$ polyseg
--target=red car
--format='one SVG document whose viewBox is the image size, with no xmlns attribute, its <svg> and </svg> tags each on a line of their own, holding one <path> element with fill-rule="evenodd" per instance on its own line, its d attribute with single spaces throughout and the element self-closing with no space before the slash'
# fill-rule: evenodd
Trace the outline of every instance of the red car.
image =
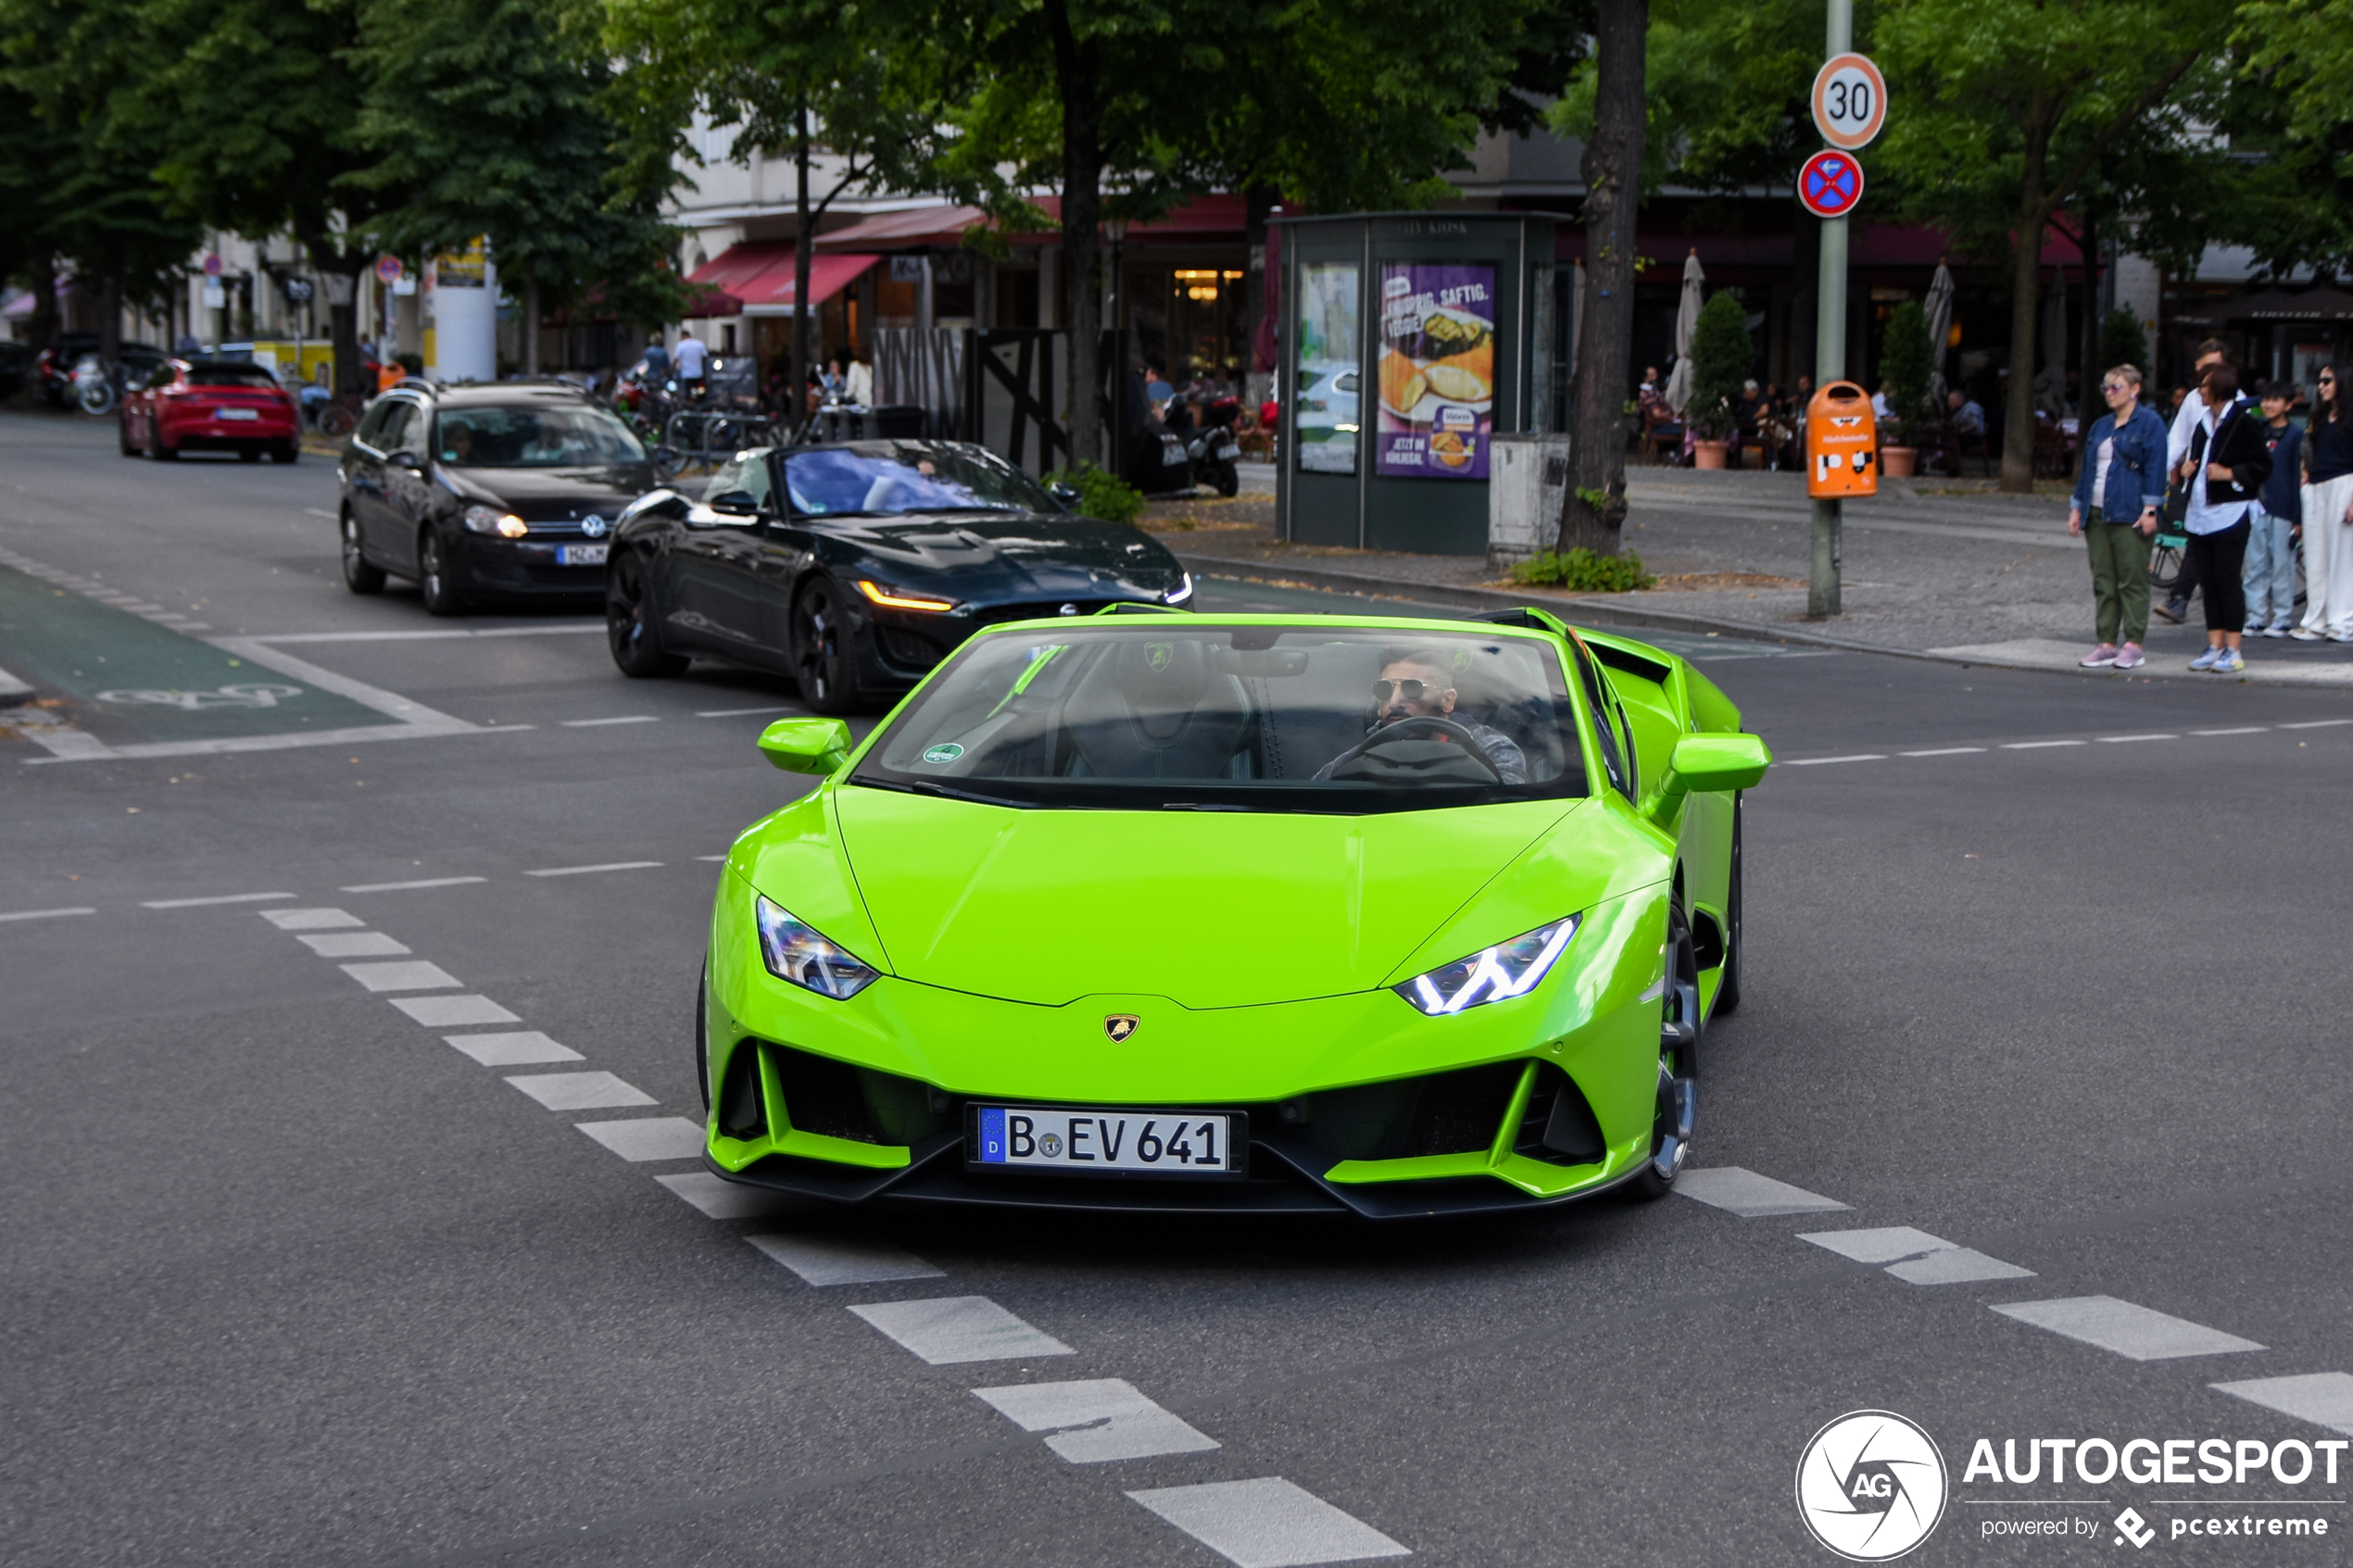
<svg viewBox="0 0 2353 1568">
<path fill-rule="evenodd" d="M 234 450 L 244 461 L 258 461 L 266 451 L 278 463 L 296 462 L 300 449 L 297 405 L 268 369 L 245 360 L 170 359 L 157 366 L 144 385 L 128 392 L 120 409 L 120 447 L 124 456 L 145 455 L 155 461 L 176 458 L 183 450 Z"/>
</svg>

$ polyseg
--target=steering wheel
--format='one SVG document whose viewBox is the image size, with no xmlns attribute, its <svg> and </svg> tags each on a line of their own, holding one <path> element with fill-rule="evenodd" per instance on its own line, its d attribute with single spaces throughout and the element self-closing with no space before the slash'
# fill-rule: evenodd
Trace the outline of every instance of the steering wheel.
<svg viewBox="0 0 2353 1568">
<path fill-rule="evenodd" d="M 1333 759 L 1327 771 L 1335 777 L 1340 769 L 1372 748 L 1423 732 L 1434 733 L 1462 744 L 1467 758 L 1481 766 L 1496 782 L 1501 782 L 1500 771 L 1467 725 L 1444 716 L 1410 716 L 1384 726 Z"/>
</svg>

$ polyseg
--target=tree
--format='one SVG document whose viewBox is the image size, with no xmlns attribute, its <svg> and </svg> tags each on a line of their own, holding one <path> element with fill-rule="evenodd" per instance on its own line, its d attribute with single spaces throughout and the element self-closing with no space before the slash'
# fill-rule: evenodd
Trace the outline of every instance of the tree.
<svg viewBox="0 0 2353 1568">
<path fill-rule="evenodd" d="M 1644 73 L 1648 0 L 1599 0 L 1592 129 L 1583 151 L 1586 285 L 1581 336 L 1570 388 L 1571 484 L 1561 520 L 1556 550 L 1563 555 L 1581 546 L 1599 555 L 1617 555 L 1624 519 L 1625 403 L 1631 350 L 1636 232 L 1644 140 Z"/>
<path fill-rule="evenodd" d="M 1924 309 L 1919 301 L 1906 300 L 1897 305 L 1891 313 L 1883 343 L 1881 372 L 1889 384 L 1889 407 L 1894 421 L 1895 445 L 1918 447 L 1937 420 L 1930 392 L 1935 361 Z"/>
<path fill-rule="evenodd" d="M 1717 291 L 1704 305 L 1695 325 L 1692 346 L 1693 383 L 1686 418 L 1701 439 L 1720 440 L 1728 437 L 1737 426 L 1736 399 L 1741 395 L 1754 362 L 1754 346 L 1746 327 L 1746 309 L 1730 289 Z"/>
<path fill-rule="evenodd" d="M 2097 373 L 2104 374 L 2107 370 L 2121 364 L 2130 364 L 2141 370 L 2145 377 L 2154 377 L 2154 370 L 2147 357 L 2147 342 L 2137 316 L 2130 307 L 2120 307 L 2108 312 L 2100 320 L 2096 352 Z"/>
</svg>

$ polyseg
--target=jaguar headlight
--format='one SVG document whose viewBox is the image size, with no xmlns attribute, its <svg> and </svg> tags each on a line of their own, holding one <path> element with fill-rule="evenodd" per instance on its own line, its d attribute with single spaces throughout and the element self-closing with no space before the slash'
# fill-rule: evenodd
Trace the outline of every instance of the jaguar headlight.
<svg viewBox="0 0 2353 1568">
<path fill-rule="evenodd" d="M 1432 1016 L 1455 1013 L 1476 1006 L 1523 996 L 1534 989 L 1570 942 L 1580 917 L 1571 915 L 1429 972 L 1393 988 L 1398 994 L 1422 1012 Z"/>
<path fill-rule="evenodd" d="M 1189 571 L 1182 572 L 1180 585 L 1163 594 L 1162 602 L 1172 606 L 1184 604 L 1191 599 L 1195 591 L 1194 582 Z"/>
<path fill-rule="evenodd" d="M 756 919 L 763 959 L 768 971 L 777 978 L 835 999 L 848 999 L 880 976 L 878 971 L 858 960 L 765 897 L 756 898 Z"/>
<path fill-rule="evenodd" d="M 517 515 L 502 512 L 493 507 L 471 504 L 461 514 L 462 524 L 468 531 L 479 533 L 493 533 L 509 539 L 521 538 L 528 533 L 527 524 Z"/>
</svg>

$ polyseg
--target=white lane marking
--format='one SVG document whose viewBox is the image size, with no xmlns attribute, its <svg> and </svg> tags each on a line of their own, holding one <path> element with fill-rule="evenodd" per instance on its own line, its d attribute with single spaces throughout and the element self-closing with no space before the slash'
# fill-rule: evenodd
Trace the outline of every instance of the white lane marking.
<svg viewBox="0 0 2353 1568">
<path fill-rule="evenodd" d="M 489 879 L 477 875 L 459 876 L 343 886 L 337 890 L 348 893 L 370 893 L 423 889 L 484 883 Z"/>
<path fill-rule="evenodd" d="M 519 1016 L 480 994 L 472 995 L 400 997 L 388 999 L 420 1025 L 437 1028 L 521 1022 Z"/>
<path fill-rule="evenodd" d="M 0 670 L 0 697 L 27 696 L 33 695 L 33 688 L 27 683 L 5 670 Z"/>
<path fill-rule="evenodd" d="M 504 1080 L 547 1109 L 560 1111 L 641 1107 L 657 1103 L 656 1099 L 609 1072 L 589 1072 L 510 1075 Z"/>
<path fill-rule="evenodd" d="M 1129 1498 L 1240 1568 L 1280 1568 L 1412 1555 L 1408 1549 L 1367 1524 L 1281 1477 L 1127 1491 Z"/>
<path fill-rule="evenodd" d="M 1885 754 L 1856 754 L 1838 757 L 1794 759 L 1785 759 L 1783 765 L 1791 767 L 1826 765 L 1869 760 L 1887 759 Z"/>
<path fill-rule="evenodd" d="M 2324 727 L 2334 727 L 2353 723 L 2353 719 L 2331 719 L 2327 720 L 2283 723 L 2276 727 L 2284 730 L 2299 730 Z"/>
<path fill-rule="evenodd" d="M 542 1032 L 523 1031 L 466 1035 L 447 1035 L 444 1041 L 483 1066 L 493 1067 L 583 1060 L 581 1054 L 559 1043 Z"/>
<path fill-rule="evenodd" d="M 1882 1264 L 1955 1247 L 1953 1243 L 1909 1226 L 1898 1226 L 1801 1234 L 1798 1238 L 1861 1263 Z"/>
<path fill-rule="evenodd" d="M 603 634 L 607 629 L 600 623 L 469 629 L 327 633 L 269 635 L 258 640 L 273 645 L 288 645 L 460 639 L 573 634 Z"/>
<path fill-rule="evenodd" d="M 2099 744 L 2121 744 L 2148 741 L 2158 741 L 2181 738 L 2176 734 L 2140 734 L 2116 735 L 2097 737 Z"/>
<path fill-rule="evenodd" d="M 725 853 L 717 855 L 705 855 L 697 857 L 698 860 L 709 862 L 724 862 L 730 858 Z"/>
<path fill-rule="evenodd" d="M 271 646 L 281 638 L 263 637 L 207 638 L 209 645 L 324 691 L 330 692 L 392 718 L 406 727 L 451 734 L 474 732 L 481 727 L 382 688 L 350 678 Z"/>
<path fill-rule="evenodd" d="M 2271 726 L 2251 726 L 2195 730 L 2188 733 L 2196 736 L 2216 736 L 2262 733 L 2268 730 Z"/>
<path fill-rule="evenodd" d="M 258 911 L 261 917 L 282 931 L 294 932 L 326 929 L 360 928 L 366 923 L 346 910 L 331 908 L 304 909 Z"/>
<path fill-rule="evenodd" d="M 1987 748 L 1980 746 L 1958 746 L 1952 747 L 1906 751 L 1898 755 L 1907 758 L 1921 758 L 1982 753 Z"/>
<path fill-rule="evenodd" d="M 657 1175 L 656 1182 L 712 1220 L 730 1220 L 765 1216 L 773 1211 L 783 1195 L 726 1181 L 706 1171 Z"/>
<path fill-rule="evenodd" d="M 984 1297 L 973 1296 L 852 1306 L 848 1310 L 916 1356 L 933 1365 L 1076 1353 L 1067 1347 Z"/>
<path fill-rule="evenodd" d="M 1120 1379 L 1101 1379 L 976 1388 L 972 1393 L 1027 1432 L 1051 1432 L 1046 1446 L 1072 1463 L 1089 1463 L 1217 1449 L 1220 1445 Z"/>
<path fill-rule="evenodd" d="M 424 960 L 373 963 L 345 963 L 340 966 L 346 973 L 371 992 L 413 991 L 459 988 L 463 983 L 434 963 Z"/>
<path fill-rule="evenodd" d="M 19 733 L 54 750 L 56 755 L 23 759 L 25 766 L 45 765 L 72 760 L 138 759 L 234 754 L 440 737 L 458 734 L 502 734 L 533 729 L 531 724 L 451 728 L 419 722 L 319 731 L 297 731 L 182 742 L 150 743 L 108 746 L 77 732 L 24 730 Z"/>
<path fill-rule="evenodd" d="M 657 715 L 631 715 L 560 721 L 560 727 L 593 727 L 660 721 Z"/>
<path fill-rule="evenodd" d="M 1850 1206 L 1739 1167 L 1711 1167 L 1685 1170 L 1676 1181 L 1675 1192 L 1744 1218 L 1847 1210 Z"/>
<path fill-rule="evenodd" d="M 173 899 L 142 901 L 142 908 L 153 909 L 167 909 L 272 901 L 296 897 L 296 894 L 285 892 L 266 892 L 259 893 Z"/>
<path fill-rule="evenodd" d="M 94 914 L 97 911 L 91 907 L 69 907 L 54 909 L 19 911 L 0 914 L 0 922 L 32 920 Z"/>
<path fill-rule="evenodd" d="M 623 1160 L 637 1162 L 696 1158 L 704 1148 L 704 1125 L 679 1116 L 592 1123 L 573 1123 L 577 1130 L 603 1145 Z"/>
<path fill-rule="evenodd" d="M 2004 743 L 2001 749 L 2032 749 L 2086 746 L 2087 742 L 2078 739 L 2063 739 L 2020 743 Z"/>
<path fill-rule="evenodd" d="M 2210 1384 L 2213 1389 L 2309 1423 L 2353 1436 L 2353 1375 L 2339 1371 L 2270 1378 Z"/>
<path fill-rule="evenodd" d="M 2265 1349 L 2260 1344 L 2110 1297 L 2091 1297 L 1993 1305 L 1992 1310 L 2002 1315 L 2141 1361 Z"/>
<path fill-rule="evenodd" d="M 1949 1246 L 1920 1257 L 1892 1264 L 1882 1272 L 1917 1286 L 2006 1280 L 2035 1277 L 2034 1272 L 1972 1249 Z"/>
<path fill-rule="evenodd" d="M 522 874 L 535 877 L 553 877 L 660 867 L 663 862 L 649 860 L 638 860 L 527 871 Z"/>
<path fill-rule="evenodd" d="M 944 1276 L 946 1272 L 889 1243 L 851 1236 L 768 1234 L 747 1236 L 746 1241 L 814 1287 Z"/>
<path fill-rule="evenodd" d="M 326 958 L 353 958 L 405 955 L 412 950 L 387 935 L 376 932 L 301 935 L 298 939 L 308 946 L 315 955 Z"/>
<path fill-rule="evenodd" d="M 774 706 L 698 711 L 695 716 L 698 718 L 713 718 L 747 716 L 797 711 L 791 705 Z"/>
<path fill-rule="evenodd" d="M 340 521 L 338 513 L 314 508 L 302 508 L 302 512 L 306 515 L 332 521 Z"/>
</svg>

